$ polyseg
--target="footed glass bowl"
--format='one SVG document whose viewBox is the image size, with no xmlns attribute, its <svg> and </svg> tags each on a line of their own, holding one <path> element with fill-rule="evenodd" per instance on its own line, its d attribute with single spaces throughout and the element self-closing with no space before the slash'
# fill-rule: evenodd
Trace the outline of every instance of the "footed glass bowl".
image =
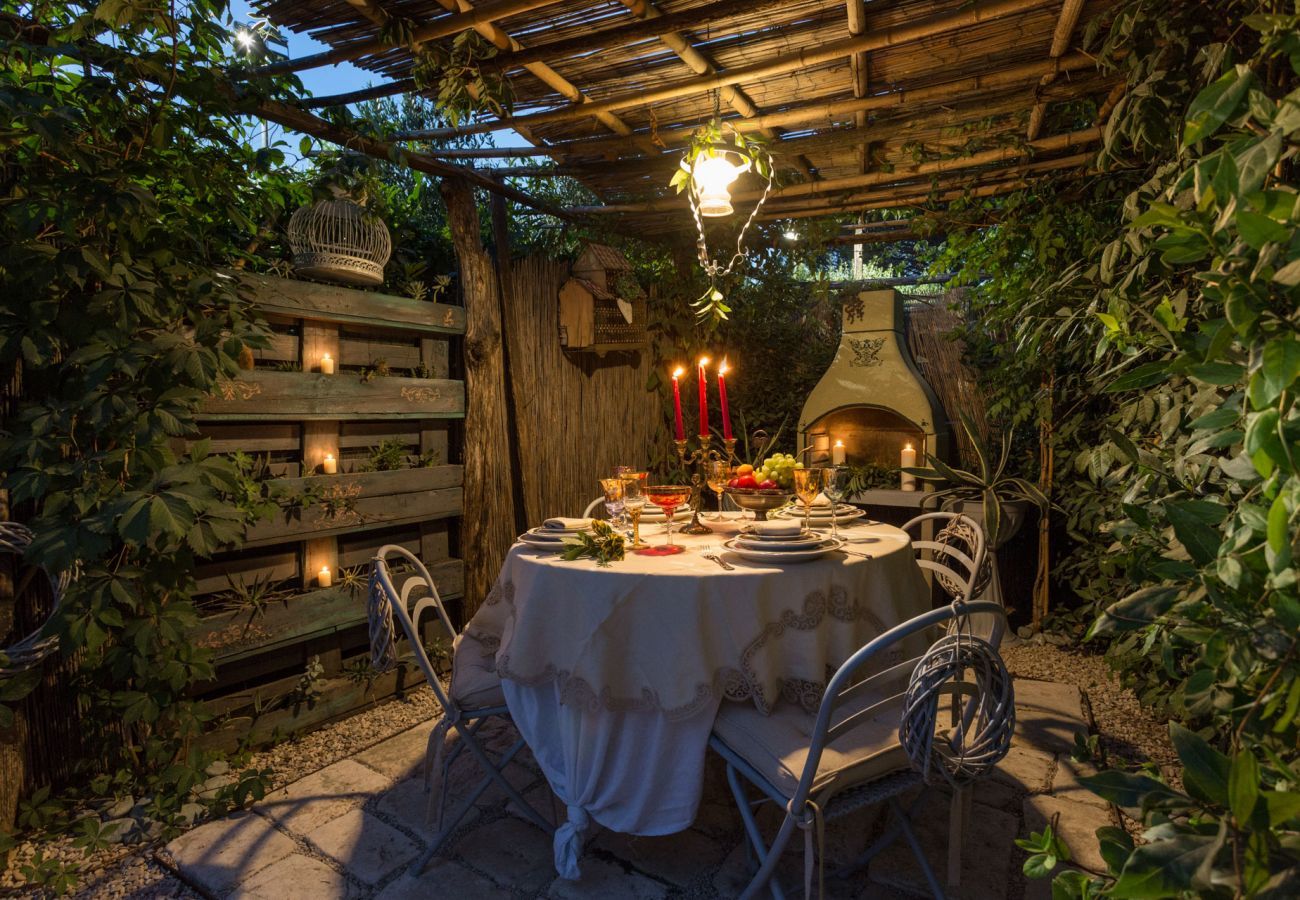
<svg viewBox="0 0 1300 900">
<path fill-rule="evenodd" d="M 793 496 L 792 492 L 781 489 L 727 488 L 723 492 L 732 499 L 740 508 L 754 512 L 757 521 L 766 521 L 768 512 L 778 509 L 787 504 Z"/>
</svg>

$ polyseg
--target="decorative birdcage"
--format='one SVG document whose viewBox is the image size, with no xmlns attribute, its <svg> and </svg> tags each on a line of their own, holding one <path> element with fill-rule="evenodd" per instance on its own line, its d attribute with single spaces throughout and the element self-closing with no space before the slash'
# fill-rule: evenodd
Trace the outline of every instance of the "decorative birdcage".
<svg viewBox="0 0 1300 900">
<path fill-rule="evenodd" d="M 588 244 L 572 268 L 571 277 L 562 287 L 560 293 L 560 341 L 567 350 L 593 352 L 602 355 L 609 352 L 639 349 L 647 344 L 647 301 L 644 293 L 633 277 L 631 264 L 617 250 L 602 244 Z"/>
<path fill-rule="evenodd" d="M 383 269 L 391 254 L 392 246 L 387 226 L 378 217 L 350 199 L 337 197 L 301 207 L 292 215 L 288 229 L 288 239 L 293 252 L 295 273 L 309 278 L 357 286 L 377 286 L 383 283 Z"/>
</svg>

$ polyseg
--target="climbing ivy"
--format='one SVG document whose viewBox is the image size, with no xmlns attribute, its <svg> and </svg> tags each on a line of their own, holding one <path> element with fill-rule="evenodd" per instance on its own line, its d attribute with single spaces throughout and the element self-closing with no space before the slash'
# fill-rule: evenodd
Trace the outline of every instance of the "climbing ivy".
<svg viewBox="0 0 1300 900">
<path fill-rule="evenodd" d="M 188 685 L 213 673 L 207 654 L 186 637 L 197 616 L 191 600 L 196 559 L 238 542 L 257 505 L 239 502 L 241 474 L 229 460 L 183 444 L 196 434 L 195 411 L 235 370 L 245 347 L 265 345 L 266 334 L 231 280 L 215 272 L 255 253 L 262 234 L 307 196 L 277 147 L 250 148 L 240 102 L 217 73 L 232 51 L 224 0 L 199 0 L 174 6 L 114 2 L 42 4 L 38 24 L 5 15 L 0 24 L 0 346 L 0 367 L 19 399 L 0 443 L 0 467 L 12 503 L 36 533 L 27 558 L 48 570 L 77 574 L 51 629 L 59 635 L 88 732 L 88 768 L 120 771 L 151 786 L 161 804 L 178 803 L 201 776 L 202 759 L 185 749 L 204 721 L 199 706 L 185 698 Z M 3 701 L 14 702 L 31 689 L 32 677 L 0 683 Z M 264 81 L 257 90 L 276 92 L 282 85 Z M 12 712 L 0 703 L 0 721 Z"/>
<path fill-rule="evenodd" d="M 1091 622 L 1086 635 L 1104 645 L 1143 700 L 1174 721 L 1170 736 L 1183 768 L 1180 788 L 1153 771 L 1108 771 L 1084 780 L 1092 789 L 1128 810 L 1144 828 L 1138 840 L 1118 828 L 1098 832 L 1105 871 L 1068 870 L 1054 879 L 1057 897 L 1295 896 L 1300 887 L 1300 594 L 1297 588 L 1300 502 L 1300 321 L 1300 199 L 1294 166 L 1300 140 L 1300 8 L 1255 0 L 1225 3 L 1210 17 L 1203 4 L 1131 0 L 1117 9 L 1097 51 L 1127 86 L 1106 127 L 1102 175 L 1066 181 L 995 204 L 996 227 L 949 242 L 945 263 L 964 253 L 990 277 L 974 289 L 972 304 L 989 325 L 971 328 L 998 414 L 1038 424 L 1055 459 L 1055 499 L 1063 511 L 1072 548 L 1057 589 L 1072 587 Z M 1047 838 L 1039 835 L 1027 874 L 1044 875 L 1062 859 Z"/>
</svg>

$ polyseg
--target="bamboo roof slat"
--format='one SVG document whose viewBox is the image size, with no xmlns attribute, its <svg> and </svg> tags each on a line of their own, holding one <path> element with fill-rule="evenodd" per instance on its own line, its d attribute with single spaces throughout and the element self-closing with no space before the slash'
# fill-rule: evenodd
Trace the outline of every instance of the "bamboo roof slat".
<svg viewBox="0 0 1300 900">
<path fill-rule="evenodd" d="M 694 129 L 713 117 L 716 91 L 726 120 L 738 131 L 769 135 L 779 170 L 796 172 L 796 181 L 774 191 L 764 216 L 835 214 L 854 204 L 885 202 L 889 195 L 914 204 L 919 196 L 1021 182 L 1043 167 L 1086 166 L 1093 128 L 1040 138 L 1045 108 L 1058 100 L 1089 98 L 1113 107 L 1115 81 L 1097 70 L 1094 58 L 1070 49 L 1075 33 L 1109 11 L 1114 0 L 636 0 L 339 0 L 254 0 L 274 22 L 325 41 L 331 52 L 392 81 L 371 88 L 302 102 L 307 109 L 415 90 L 412 74 L 419 48 L 384 45 L 376 33 L 390 14 L 423 24 L 418 31 L 473 27 L 500 50 L 481 67 L 510 79 L 515 107 L 508 115 L 401 134 L 398 139 L 434 142 L 513 127 L 536 146 L 513 153 L 429 150 L 422 160 L 551 158 L 555 164 L 493 167 L 475 174 L 486 181 L 571 176 L 593 191 L 604 205 L 574 209 L 572 214 L 611 216 L 641 234 L 691 230 L 684 200 L 667 190 L 667 178 Z M 750 177 L 732 191 L 738 203 L 751 202 L 757 189 Z"/>
</svg>

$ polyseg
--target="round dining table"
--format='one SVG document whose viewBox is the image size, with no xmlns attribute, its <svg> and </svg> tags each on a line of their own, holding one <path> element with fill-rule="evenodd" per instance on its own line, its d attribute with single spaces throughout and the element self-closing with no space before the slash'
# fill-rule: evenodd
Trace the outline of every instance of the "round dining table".
<svg viewBox="0 0 1300 900">
<path fill-rule="evenodd" d="M 929 590 L 903 530 L 869 521 L 841 528 L 846 548 L 811 561 L 774 563 L 749 561 L 723 547 L 749 521 L 736 512 L 706 523 L 715 532 L 705 535 L 673 534 L 683 553 L 654 557 L 632 553 L 603 567 L 591 559 L 572 560 L 520 543 L 511 549 L 495 585 L 458 642 L 455 664 L 496 669 L 512 718 L 568 815 L 555 836 L 555 864 L 561 877 L 578 878 L 583 833 L 593 821 L 617 832 L 663 836 L 690 827 L 701 800 L 706 744 L 720 703 L 746 701 L 766 715 L 779 703 L 795 703 L 815 712 L 830 674 L 857 649 L 892 626 L 930 609 Z M 643 529 L 643 537 L 656 545 L 664 541 L 663 526 Z"/>
</svg>

